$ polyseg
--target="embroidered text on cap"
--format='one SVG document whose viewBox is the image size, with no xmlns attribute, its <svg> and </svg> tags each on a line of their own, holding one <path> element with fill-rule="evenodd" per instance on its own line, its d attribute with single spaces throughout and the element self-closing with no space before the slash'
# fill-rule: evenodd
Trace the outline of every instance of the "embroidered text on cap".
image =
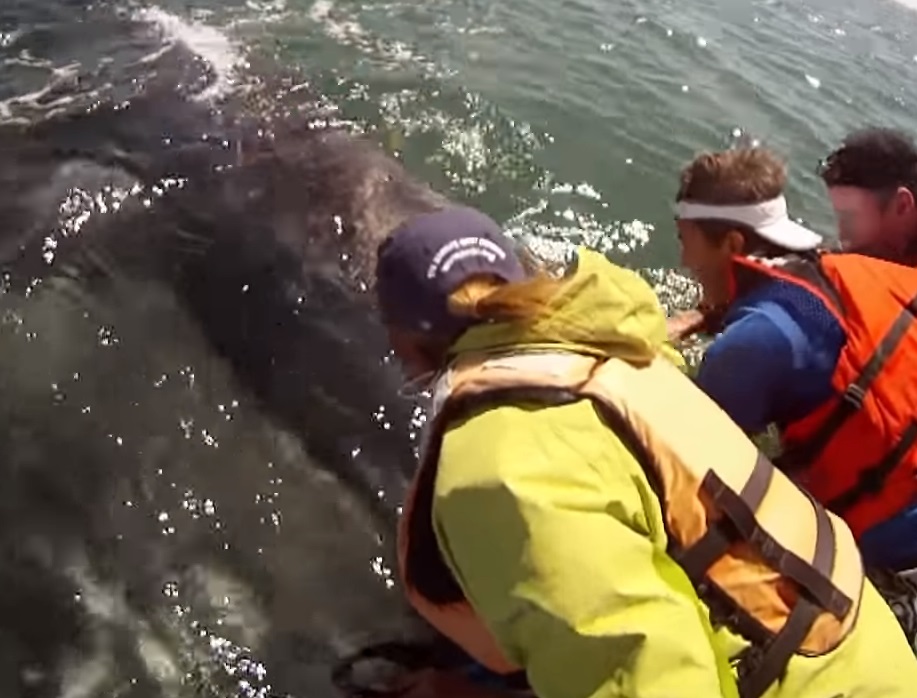
<svg viewBox="0 0 917 698">
<path fill-rule="evenodd" d="M 451 241 L 442 246 L 436 253 L 427 270 L 427 278 L 432 279 L 441 273 L 448 273 L 454 263 L 472 257 L 482 257 L 492 264 L 498 259 L 506 259 L 506 252 L 498 245 L 489 239 L 478 237 L 463 237 Z"/>
</svg>

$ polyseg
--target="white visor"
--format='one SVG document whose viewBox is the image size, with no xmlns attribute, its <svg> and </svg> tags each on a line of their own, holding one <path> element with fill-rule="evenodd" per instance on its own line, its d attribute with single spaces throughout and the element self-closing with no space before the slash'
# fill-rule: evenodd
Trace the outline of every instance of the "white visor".
<svg viewBox="0 0 917 698">
<path fill-rule="evenodd" d="M 676 215 L 681 220 L 719 220 L 745 224 L 754 230 L 762 238 L 782 247 L 794 251 L 803 251 L 815 249 L 822 243 L 823 239 L 821 235 L 791 220 L 788 215 L 785 197 L 781 196 L 774 199 L 756 204 L 740 205 L 712 205 L 683 201 L 676 203 Z"/>
</svg>

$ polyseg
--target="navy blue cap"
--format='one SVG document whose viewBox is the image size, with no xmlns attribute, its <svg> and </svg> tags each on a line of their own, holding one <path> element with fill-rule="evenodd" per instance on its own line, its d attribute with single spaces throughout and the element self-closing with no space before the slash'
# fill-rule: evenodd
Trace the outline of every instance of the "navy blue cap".
<svg viewBox="0 0 917 698">
<path fill-rule="evenodd" d="M 397 229 L 381 243 L 377 251 L 376 290 L 383 320 L 386 324 L 405 330 L 452 336 L 460 332 L 472 323 L 472 319 L 453 316 L 448 312 L 448 297 L 472 276 L 491 275 L 507 282 L 521 281 L 526 277 L 526 272 L 515 251 L 513 242 L 491 218 L 475 209 L 464 207 L 452 207 L 412 218 Z"/>
</svg>

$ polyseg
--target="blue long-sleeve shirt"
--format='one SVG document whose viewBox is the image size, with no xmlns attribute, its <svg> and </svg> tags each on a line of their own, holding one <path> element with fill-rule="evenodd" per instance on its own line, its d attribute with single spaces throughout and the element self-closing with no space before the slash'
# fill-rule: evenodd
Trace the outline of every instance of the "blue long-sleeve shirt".
<svg viewBox="0 0 917 698">
<path fill-rule="evenodd" d="M 734 302 L 724 318 L 725 329 L 708 348 L 697 374 L 697 384 L 748 433 L 760 432 L 772 423 L 782 427 L 812 412 L 832 395 L 832 376 L 846 338 L 841 326 L 817 296 L 790 282 L 775 280 L 764 283 Z M 867 564 L 898 569 L 917 566 L 917 506 L 916 502 L 914 507 L 866 532 L 859 541 Z"/>
</svg>

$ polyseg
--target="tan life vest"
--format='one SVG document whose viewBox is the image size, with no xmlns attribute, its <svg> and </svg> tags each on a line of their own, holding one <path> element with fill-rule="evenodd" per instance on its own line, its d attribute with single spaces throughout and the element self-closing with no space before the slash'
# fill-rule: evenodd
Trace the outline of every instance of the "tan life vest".
<svg viewBox="0 0 917 698">
<path fill-rule="evenodd" d="M 677 368 L 661 357 L 641 368 L 618 359 L 604 360 L 569 352 L 530 352 L 460 358 L 438 383 L 435 412 L 421 461 L 400 522 L 399 565 L 410 602 L 426 620 L 488 668 L 505 674 L 516 669 L 472 610 L 439 553 L 432 525 L 433 493 L 442 437 L 450 424 L 463 416 L 500 405 L 541 403 L 548 407 L 591 398 L 600 416 L 628 446 L 641 463 L 662 502 L 669 554 L 680 564 L 711 611 L 711 619 L 750 641 L 750 648 L 739 661 L 739 690 L 743 698 L 757 698 L 779 679 L 793 654 L 816 656 L 832 651 L 845 639 L 855 622 L 864 583 L 861 557 L 847 524 L 812 500 L 779 472 L 720 408 Z"/>
</svg>

